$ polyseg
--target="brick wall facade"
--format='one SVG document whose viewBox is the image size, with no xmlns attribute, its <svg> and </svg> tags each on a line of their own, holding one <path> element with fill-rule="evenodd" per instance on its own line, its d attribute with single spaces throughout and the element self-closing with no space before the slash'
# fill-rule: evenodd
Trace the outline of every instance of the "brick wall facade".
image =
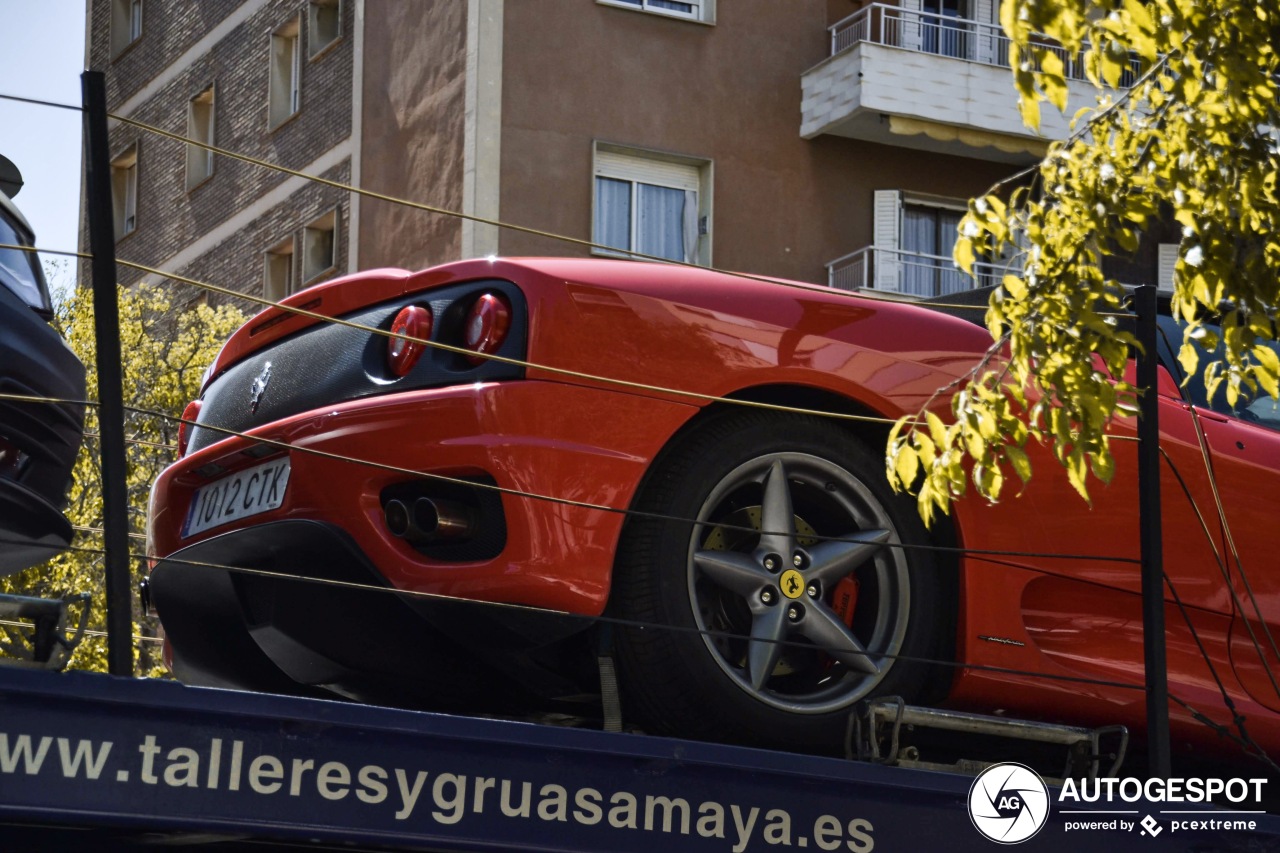
<svg viewBox="0 0 1280 853">
<path fill-rule="evenodd" d="M 144 0 L 142 37 L 116 57 L 111 57 L 110 27 L 94 24 L 111 19 L 111 0 L 90 0 L 89 52 L 92 68 L 105 72 L 109 110 L 172 133 L 186 135 L 189 100 L 213 85 L 215 94 L 214 145 L 299 171 L 325 153 L 350 140 L 354 3 L 342 2 L 341 36 L 311 59 L 305 0 L 203 0 L 199 3 L 172 3 Z M 262 253 L 328 210 L 339 208 L 336 269 L 345 271 L 349 203 L 344 192 L 318 185 L 305 185 L 209 247 L 203 254 L 176 265 L 171 260 L 181 251 L 226 229 L 231 218 L 267 204 L 262 197 L 288 179 L 286 174 L 224 156 L 215 156 L 213 176 L 187 190 L 186 145 L 133 126 L 115 123 L 110 133 L 113 158 L 137 144 L 138 160 L 137 230 L 117 241 L 117 257 L 152 266 L 166 266 L 180 273 L 249 292 L 262 293 Z M 291 20 L 300 21 L 300 109 L 274 129 L 267 126 L 271 34 Z M 192 57 L 187 55 L 209 31 L 238 14 L 244 18 L 223 36 Z M 325 175 L 333 180 L 350 181 L 348 160 Z M 121 267 L 120 280 L 126 284 L 142 278 L 141 273 Z"/>
</svg>

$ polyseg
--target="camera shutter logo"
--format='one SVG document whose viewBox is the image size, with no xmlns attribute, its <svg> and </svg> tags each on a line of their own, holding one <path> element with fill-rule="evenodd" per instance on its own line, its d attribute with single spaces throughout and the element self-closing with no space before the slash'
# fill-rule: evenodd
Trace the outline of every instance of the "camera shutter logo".
<svg viewBox="0 0 1280 853">
<path fill-rule="evenodd" d="M 1000 763 L 990 767 L 976 778 L 970 790 L 968 802 L 969 814 L 976 829 L 990 840 L 1005 844 L 1016 844 L 1027 840 L 1037 834 L 1047 821 L 1050 808 L 1050 799 L 1047 787 L 1041 777 L 1028 767 L 1015 763 Z"/>
</svg>

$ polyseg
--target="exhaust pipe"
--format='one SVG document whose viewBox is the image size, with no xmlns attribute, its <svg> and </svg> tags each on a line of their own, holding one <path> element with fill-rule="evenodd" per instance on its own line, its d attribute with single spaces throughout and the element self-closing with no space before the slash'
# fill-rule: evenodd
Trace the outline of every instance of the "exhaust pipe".
<svg viewBox="0 0 1280 853">
<path fill-rule="evenodd" d="M 389 532 L 412 543 L 434 543 L 467 539 L 473 534 L 476 526 L 476 512 L 463 504 L 421 497 L 409 503 L 396 499 L 388 501 L 384 509 L 384 516 Z"/>
</svg>

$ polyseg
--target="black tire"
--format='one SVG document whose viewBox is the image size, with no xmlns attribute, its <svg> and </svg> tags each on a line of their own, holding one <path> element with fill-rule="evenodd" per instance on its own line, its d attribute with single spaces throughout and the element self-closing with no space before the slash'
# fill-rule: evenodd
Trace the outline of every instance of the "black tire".
<svg viewBox="0 0 1280 853">
<path fill-rule="evenodd" d="M 951 658 L 955 603 L 930 551 L 889 547 L 884 543 L 928 541 L 912 502 L 892 494 L 884 475 L 884 460 L 836 424 L 818 418 L 738 411 L 711 415 L 679 437 L 657 461 L 636 502 L 636 509 L 705 523 L 699 524 L 632 516 L 618 548 L 612 609 L 621 618 L 676 629 L 626 627 L 618 632 L 617 651 L 626 714 L 650 732 L 816 752 L 838 751 L 854 703 L 876 695 L 901 695 L 909 702 L 946 692 L 950 669 L 921 661 Z M 833 600 L 850 601 L 843 575 L 856 580 L 855 605 L 841 609 Z"/>
</svg>

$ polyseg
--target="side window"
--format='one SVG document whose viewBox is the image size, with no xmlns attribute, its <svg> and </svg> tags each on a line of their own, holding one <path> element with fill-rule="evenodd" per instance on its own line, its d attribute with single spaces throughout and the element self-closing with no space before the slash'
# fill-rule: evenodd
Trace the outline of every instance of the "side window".
<svg viewBox="0 0 1280 853">
<path fill-rule="evenodd" d="M 1265 392 L 1261 392 L 1242 408 L 1238 408 L 1238 414 L 1242 419 L 1255 422 L 1274 430 L 1280 431 L 1280 402 L 1273 398 Z"/>
<path fill-rule="evenodd" d="M 47 317 L 52 316 L 52 308 L 42 270 L 37 254 L 19 249 L 0 248 L 0 287 L 7 287 L 38 312 Z M 29 233 L 0 208 L 0 243 L 16 246 L 32 246 L 34 241 Z"/>
<path fill-rule="evenodd" d="M 1238 399 L 1234 407 L 1228 404 L 1225 394 L 1221 388 L 1210 399 L 1204 381 L 1204 367 L 1208 362 L 1221 357 L 1221 346 L 1212 352 L 1202 352 L 1199 364 L 1195 372 L 1188 376 L 1177 361 L 1177 355 L 1183 341 L 1185 326 L 1171 317 L 1161 316 L 1159 320 L 1159 340 L 1160 360 L 1182 386 L 1185 398 L 1195 406 L 1280 431 L 1280 404 L 1264 391 L 1246 392 Z M 1221 337 L 1221 327 L 1205 323 L 1204 329 Z M 1265 344 L 1280 356 L 1280 344 L 1269 342 Z"/>
</svg>

